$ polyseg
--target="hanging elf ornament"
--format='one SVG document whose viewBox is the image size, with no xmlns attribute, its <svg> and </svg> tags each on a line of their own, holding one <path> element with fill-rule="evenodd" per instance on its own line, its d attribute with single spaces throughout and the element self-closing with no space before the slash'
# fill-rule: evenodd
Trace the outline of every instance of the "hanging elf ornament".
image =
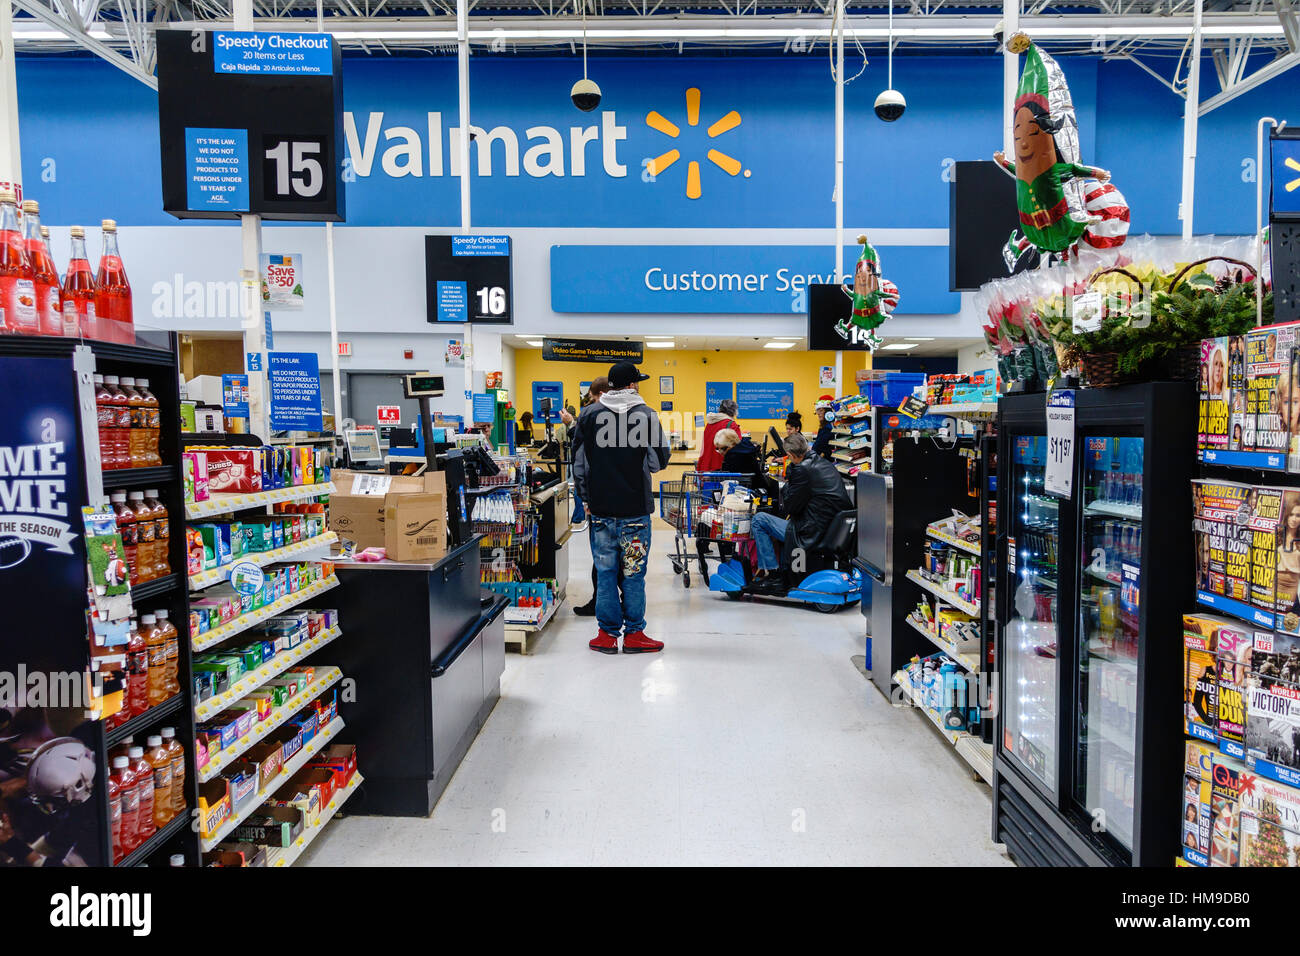
<svg viewBox="0 0 1300 956">
<path fill-rule="evenodd" d="M 863 341 L 872 352 L 884 342 L 875 331 L 890 315 L 893 309 L 897 307 L 900 296 L 898 288 L 889 280 L 882 276 L 879 255 L 863 234 L 856 239 L 864 247 L 855 268 L 851 316 L 838 322 L 834 330 L 846 341 Z"/>
<path fill-rule="evenodd" d="M 1014 230 L 1003 252 L 1010 271 L 1030 246 L 1037 248 L 1045 263 L 1052 254 L 1063 260 L 1075 257 L 1081 243 L 1098 250 L 1122 246 L 1129 228 L 1129 210 L 1123 196 L 1109 181 L 1109 171 L 1080 163 L 1077 121 L 1065 76 L 1054 59 L 1031 42 L 1024 33 L 1016 33 L 1006 44 L 1010 52 L 1026 54 L 1013 111 L 1015 162 L 1010 162 L 1000 150 L 993 155 L 996 162 L 1017 180 L 1017 203 L 1023 234 Z"/>
</svg>

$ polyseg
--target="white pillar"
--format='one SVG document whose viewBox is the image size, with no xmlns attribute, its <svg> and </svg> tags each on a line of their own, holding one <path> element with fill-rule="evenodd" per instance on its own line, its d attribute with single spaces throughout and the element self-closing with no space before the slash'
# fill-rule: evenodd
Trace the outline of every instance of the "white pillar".
<svg viewBox="0 0 1300 956">
<path fill-rule="evenodd" d="M 1004 75 L 1003 110 L 1003 151 L 1009 160 L 1014 161 L 1015 156 L 1014 133 L 1014 113 L 1013 106 L 1018 86 L 1019 56 L 1004 47 L 1003 68 Z M 1019 0 L 1003 0 L 1003 40 L 1005 45 L 1019 29 Z"/>
<path fill-rule="evenodd" d="M 835 127 L 835 184 L 834 189 L 835 223 L 834 272 L 836 284 L 842 281 L 842 265 L 844 241 L 843 206 L 844 174 L 844 38 L 846 7 L 845 0 L 836 0 L 836 20 L 838 27 L 836 38 Z"/>
<path fill-rule="evenodd" d="M 336 435 L 342 436 L 341 379 L 341 372 L 339 361 L 334 234 L 334 223 L 328 220 L 325 225 L 326 237 L 326 253 L 328 284 L 328 299 L 331 341 L 332 395 L 335 422 L 334 431 Z M 317 0 L 317 32 L 324 32 L 323 21 L 323 0 Z M 440 148 L 440 144 L 430 144 L 430 148 Z"/>
<path fill-rule="evenodd" d="M 12 11 L 10 2 L 2 2 L 0 6 L 0 185 L 12 184 L 17 198 L 21 201 L 21 182 L 22 178 L 15 65 Z"/>
<path fill-rule="evenodd" d="M 240 216 L 241 226 L 241 266 L 240 275 L 242 291 L 244 352 L 259 355 L 261 371 L 248 371 L 249 393 L 250 431 L 265 440 L 270 438 L 268 415 L 269 392 L 267 384 L 267 354 L 266 327 L 260 289 L 260 259 L 262 248 L 261 217 L 253 214 L 245 214 Z M 254 30 L 254 17 L 252 0 L 233 0 L 233 25 L 236 30 L 249 31 Z M 260 161 L 258 156 L 249 156 L 250 162 Z"/>
<path fill-rule="evenodd" d="M 1193 226 L 1195 173 L 1199 108 L 1199 84 L 1201 65 L 1203 0 L 1195 0 L 1192 51 L 1189 67 L 1185 105 L 1183 147 L 1182 188 L 1179 215 L 1182 221 L 1182 238 L 1187 241 L 1193 237 Z"/>
<path fill-rule="evenodd" d="M 461 232 L 468 234 L 471 228 L 470 183 L 471 179 L 470 150 L 471 119 L 470 115 L 468 17 L 468 0 L 457 0 L 458 73 L 459 115 L 460 132 L 458 146 L 461 175 L 460 188 L 461 216 Z M 466 392 L 471 394 L 475 386 L 476 361 L 474 356 L 472 325 L 466 322 L 464 332 L 464 342 L 466 377 Z M 472 396 L 464 399 L 466 426 L 473 426 Z"/>
</svg>

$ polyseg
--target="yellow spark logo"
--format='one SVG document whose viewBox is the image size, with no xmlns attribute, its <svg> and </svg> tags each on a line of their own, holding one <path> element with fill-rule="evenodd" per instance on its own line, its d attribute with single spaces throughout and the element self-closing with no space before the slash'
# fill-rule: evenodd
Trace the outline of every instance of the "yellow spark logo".
<svg viewBox="0 0 1300 956">
<path fill-rule="evenodd" d="M 1300 172 L 1300 161 L 1288 156 L 1283 163 L 1289 169 Z M 1300 176 L 1286 183 L 1285 188 L 1287 192 L 1292 192 L 1300 187 Z"/>
<path fill-rule="evenodd" d="M 742 120 L 740 114 L 733 108 L 705 130 L 709 138 L 713 139 L 739 126 Z M 708 160 L 733 177 L 742 172 L 742 162 L 716 149 L 710 149 L 707 154 Z M 671 138 L 677 138 L 681 132 L 680 128 L 657 111 L 651 111 L 646 118 L 647 126 Z M 646 168 L 652 176 L 656 176 L 669 168 L 682 157 L 679 149 L 672 149 L 647 162 Z M 688 164 L 686 194 L 689 199 L 699 199 L 702 194 L 699 161 L 691 160 Z M 694 127 L 699 126 L 701 91 L 693 87 L 686 90 L 687 125 Z M 744 176 L 748 178 L 751 174 L 751 170 L 743 169 Z"/>
</svg>

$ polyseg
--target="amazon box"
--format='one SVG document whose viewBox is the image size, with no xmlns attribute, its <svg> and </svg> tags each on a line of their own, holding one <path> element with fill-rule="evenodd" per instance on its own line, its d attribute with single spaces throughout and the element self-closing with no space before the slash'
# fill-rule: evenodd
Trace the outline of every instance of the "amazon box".
<svg viewBox="0 0 1300 956">
<path fill-rule="evenodd" d="M 418 476 L 393 476 L 337 470 L 332 475 L 337 490 L 330 496 L 329 528 L 343 538 L 355 541 L 357 548 L 384 547 L 392 560 L 421 561 L 438 559 L 445 551 L 446 507 L 446 486 L 444 473 L 436 472 Z M 394 531 L 390 538 L 387 530 L 391 521 Z"/>
</svg>

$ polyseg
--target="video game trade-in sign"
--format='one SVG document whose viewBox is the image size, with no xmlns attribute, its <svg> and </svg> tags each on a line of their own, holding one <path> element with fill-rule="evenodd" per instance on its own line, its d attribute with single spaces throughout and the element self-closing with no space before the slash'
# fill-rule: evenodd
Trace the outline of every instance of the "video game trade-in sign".
<svg viewBox="0 0 1300 956">
<path fill-rule="evenodd" d="M 249 212 L 272 220 L 341 221 L 345 218 L 342 178 L 342 85 L 340 48 L 329 33 L 183 30 L 156 31 L 160 145 L 164 210 L 179 218 L 233 218 Z"/>
</svg>

